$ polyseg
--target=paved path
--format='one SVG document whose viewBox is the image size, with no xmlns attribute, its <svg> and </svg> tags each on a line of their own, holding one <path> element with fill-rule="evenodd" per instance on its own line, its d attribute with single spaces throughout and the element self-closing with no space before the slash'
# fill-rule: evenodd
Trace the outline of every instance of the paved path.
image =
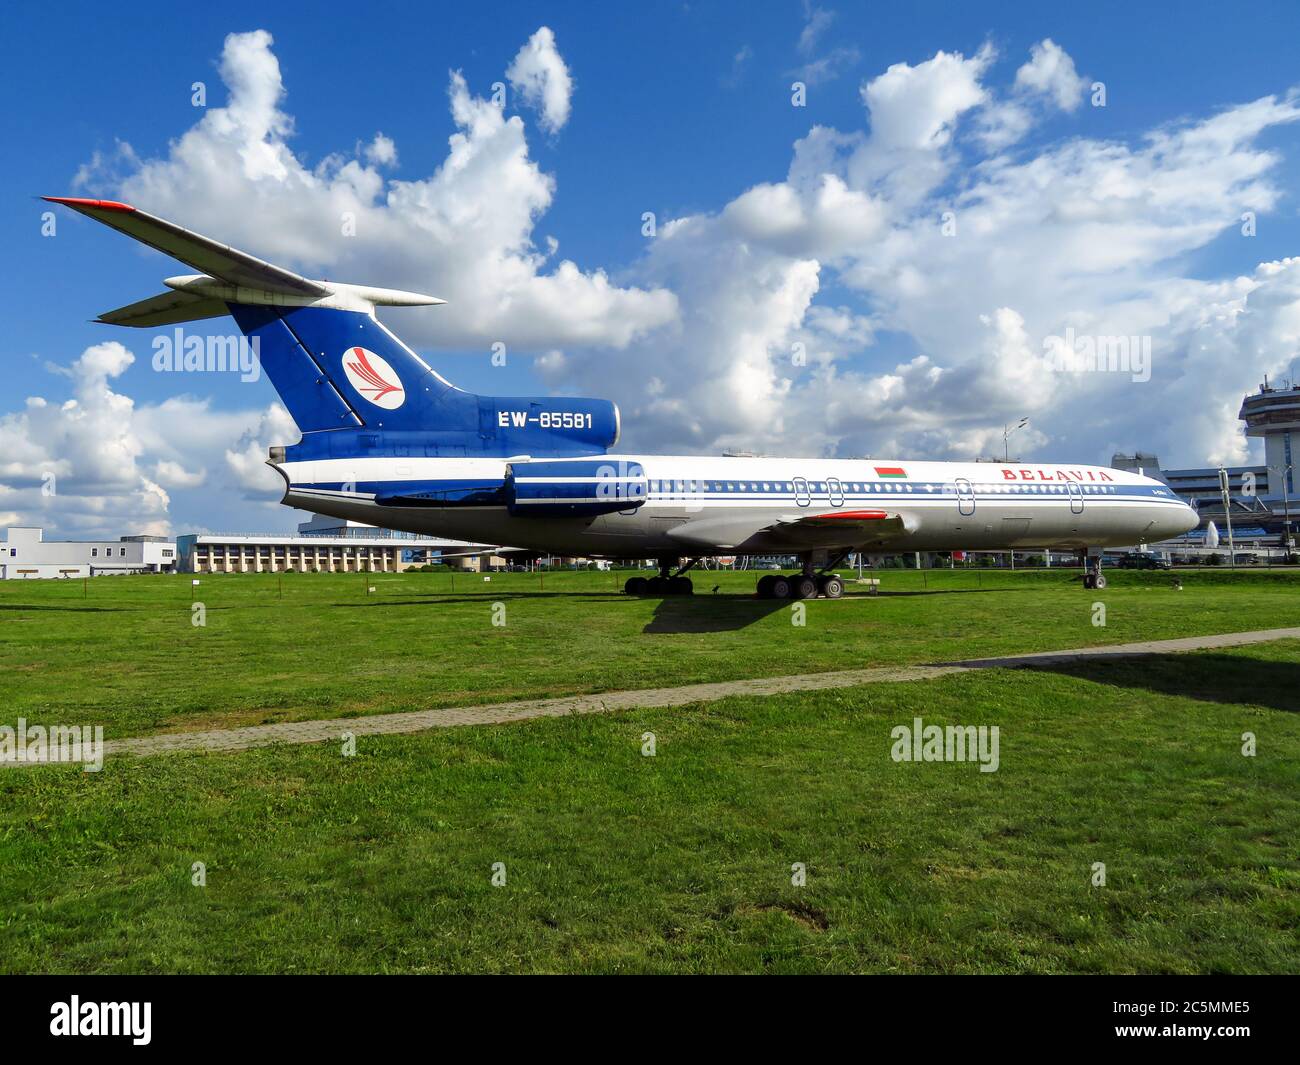
<svg viewBox="0 0 1300 1065">
<path fill-rule="evenodd" d="M 1216 649 L 1300 637 L 1300 627 L 1062 650 L 940 664 L 887 667 L 637 690 L 351 718 L 282 723 L 209 731 L 179 733 L 110 741 L 105 744 L 105 756 L 127 753 L 142 756 L 197 750 L 235 751 L 281 743 L 293 744 L 335 741 L 346 731 L 356 736 L 412 733 L 438 727 L 505 723 L 529 719 L 639 708 L 664 707 L 717 700 L 736 695 L 770 695 L 790 692 L 849 687 L 875 683 L 926 680 L 980 669 L 1030 667 L 1059 662 Z"/>
</svg>

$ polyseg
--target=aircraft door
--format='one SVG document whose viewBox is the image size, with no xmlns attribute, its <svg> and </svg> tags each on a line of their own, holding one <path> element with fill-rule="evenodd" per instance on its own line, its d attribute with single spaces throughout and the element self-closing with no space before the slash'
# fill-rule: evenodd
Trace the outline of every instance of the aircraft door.
<svg viewBox="0 0 1300 1065">
<path fill-rule="evenodd" d="M 960 478 L 955 481 L 959 514 L 966 516 L 974 514 L 975 510 L 975 497 L 971 483 L 966 479 Z"/>
<path fill-rule="evenodd" d="M 829 478 L 827 482 L 828 498 L 831 506 L 838 507 L 842 506 L 845 500 L 845 497 L 842 484 L 837 478 Z"/>
<path fill-rule="evenodd" d="M 793 481 L 795 501 L 798 506 L 805 507 L 809 506 L 811 501 L 811 495 L 808 483 L 806 479 L 801 477 L 794 477 Z"/>
<path fill-rule="evenodd" d="M 1071 512 L 1078 515 L 1084 511 L 1084 497 L 1081 487 L 1077 482 L 1071 481 L 1066 483 L 1070 501 Z"/>
</svg>

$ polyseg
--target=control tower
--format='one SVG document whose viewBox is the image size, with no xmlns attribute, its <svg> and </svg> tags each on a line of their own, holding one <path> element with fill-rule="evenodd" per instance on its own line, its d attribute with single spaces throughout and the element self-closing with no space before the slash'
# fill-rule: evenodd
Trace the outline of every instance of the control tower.
<svg viewBox="0 0 1300 1065">
<path fill-rule="evenodd" d="M 1273 497 L 1294 496 L 1296 471 L 1292 469 L 1300 443 L 1300 386 L 1285 380 L 1280 387 L 1270 385 L 1266 378 L 1259 392 L 1245 397 L 1239 415 L 1245 423 L 1247 436 L 1264 438 L 1265 466 L 1268 472 L 1267 494 Z"/>
</svg>

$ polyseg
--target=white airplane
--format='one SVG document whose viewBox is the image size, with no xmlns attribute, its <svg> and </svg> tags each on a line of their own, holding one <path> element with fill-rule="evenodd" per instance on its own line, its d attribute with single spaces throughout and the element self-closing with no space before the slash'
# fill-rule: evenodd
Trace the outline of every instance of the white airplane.
<svg viewBox="0 0 1300 1065">
<path fill-rule="evenodd" d="M 756 593 L 765 598 L 840 597 L 844 585 L 832 571 L 851 553 L 1034 549 L 1075 551 L 1084 562 L 1084 587 L 1105 588 L 1099 562 L 1103 548 L 1159 541 L 1195 528 L 1198 514 L 1158 479 L 1093 465 L 671 456 L 613 453 L 620 431 L 619 409 L 607 400 L 544 397 L 502 398 L 465 393 L 445 380 L 374 317 L 375 306 L 418 306 L 444 302 L 421 294 L 311 280 L 131 207 L 111 201 L 48 197 L 169 255 L 203 273 L 166 279 L 167 292 L 99 316 L 102 323 L 149 328 L 230 314 L 255 347 L 261 364 L 302 433 L 298 443 L 270 448 L 269 464 L 285 479 L 284 504 L 386 528 L 510 546 L 524 551 L 599 558 L 658 560 L 658 577 L 629 579 L 628 594 L 690 594 L 688 571 L 700 558 L 718 555 L 796 555 L 803 561 L 799 574 L 760 577 Z"/>
</svg>

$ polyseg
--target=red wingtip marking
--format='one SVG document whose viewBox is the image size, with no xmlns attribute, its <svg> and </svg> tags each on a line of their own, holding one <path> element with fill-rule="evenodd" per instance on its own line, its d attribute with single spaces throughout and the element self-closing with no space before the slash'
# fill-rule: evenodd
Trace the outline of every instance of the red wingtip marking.
<svg viewBox="0 0 1300 1065">
<path fill-rule="evenodd" d="M 856 520 L 881 520 L 888 517 L 888 513 L 884 511 L 872 510 L 858 510 L 854 511 L 843 511 L 815 515 L 819 519 Z"/>
<path fill-rule="evenodd" d="M 73 207 L 85 207 L 118 212 L 134 212 L 135 208 L 130 205 L 114 201 L 81 198 L 44 196 L 43 199 L 49 202 L 59 203 Z"/>
</svg>

